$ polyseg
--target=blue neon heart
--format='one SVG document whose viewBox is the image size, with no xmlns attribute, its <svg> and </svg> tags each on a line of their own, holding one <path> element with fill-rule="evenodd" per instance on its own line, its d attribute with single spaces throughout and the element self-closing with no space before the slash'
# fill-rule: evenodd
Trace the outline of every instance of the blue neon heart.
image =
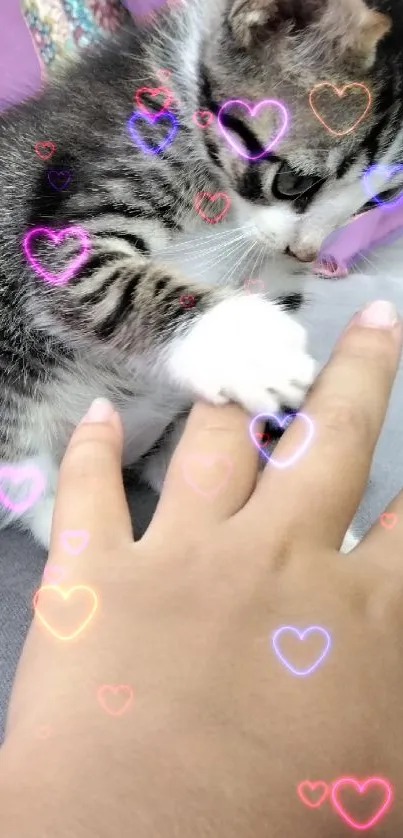
<svg viewBox="0 0 403 838">
<path fill-rule="evenodd" d="M 66 188 L 71 178 L 71 174 L 67 170 L 57 169 L 52 169 L 47 172 L 47 177 L 49 182 L 52 187 L 59 191 L 60 191 Z"/>
<path fill-rule="evenodd" d="M 176 117 L 171 112 L 165 111 L 154 115 L 143 112 L 134 112 L 128 122 L 128 129 L 135 144 L 139 146 L 145 153 L 157 153 L 163 150 L 173 139 L 178 129 L 178 123 Z M 133 125 L 140 119 L 145 121 L 149 124 L 154 125 L 159 121 L 169 119 L 171 123 L 171 127 L 167 136 L 159 145 L 153 146 L 148 145 L 141 137 Z"/>
<path fill-rule="evenodd" d="M 392 209 L 400 205 L 403 199 L 403 184 L 402 187 L 402 191 L 397 197 L 384 201 L 380 198 L 378 196 L 370 186 L 370 179 L 376 169 L 382 175 L 390 179 L 396 172 L 402 170 L 403 173 L 403 164 L 395 163 L 397 164 L 376 164 L 370 167 L 364 174 L 362 179 L 363 185 L 371 201 L 375 201 L 379 206 Z M 387 188 L 387 182 L 382 188 Z"/>
</svg>

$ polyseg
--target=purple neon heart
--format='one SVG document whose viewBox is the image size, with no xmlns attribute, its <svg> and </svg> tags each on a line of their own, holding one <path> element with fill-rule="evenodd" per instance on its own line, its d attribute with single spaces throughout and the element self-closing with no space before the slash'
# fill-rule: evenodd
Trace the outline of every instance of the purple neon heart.
<svg viewBox="0 0 403 838">
<path fill-rule="evenodd" d="M 363 185 L 371 201 L 375 201 L 378 205 L 386 209 L 394 209 L 402 203 L 403 199 L 403 184 L 402 187 L 402 192 L 396 197 L 388 201 L 384 201 L 378 197 L 377 193 L 374 194 L 373 190 L 370 185 L 370 179 L 376 169 L 381 175 L 384 174 L 385 178 L 390 178 L 399 171 L 403 171 L 403 164 L 376 164 L 370 167 L 364 174 L 362 179 Z M 387 182 L 384 187 L 387 188 Z"/>
<path fill-rule="evenodd" d="M 139 146 L 145 153 L 157 153 L 163 150 L 172 140 L 178 129 L 178 125 L 176 117 L 170 112 L 166 111 L 156 114 L 151 114 L 137 111 L 129 118 L 128 125 L 128 129 L 135 144 Z M 169 119 L 172 124 L 169 132 L 167 136 L 159 145 L 151 147 L 146 143 L 144 141 L 134 127 L 134 123 L 138 121 L 140 119 L 154 125 L 159 121 Z"/>
<path fill-rule="evenodd" d="M 66 188 L 71 178 L 71 174 L 66 170 L 52 169 L 47 172 L 47 177 L 49 182 L 52 187 L 59 191 L 60 191 Z"/>
<path fill-rule="evenodd" d="M 284 468 L 296 462 L 306 451 L 312 439 L 314 431 L 314 427 L 312 419 L 305 414 L 301 413 L 297 413 L 291 416 L 287 416 L 281 419 L 276 415 L 269 413 L 262 413 L 253 418 L 249 426 L 249 433 L 253 442 L 258 449 L 266 458 L 268 462 L 278 468 Z M 260 446 L 255 437 L 254 429 L 255 423 L 259 422 L 263 420 L 267 421 L 269 419 L 274 420 L 280 427 L 284 429 L 287 423 L 292 419 L 299 417 L 306 422 L 308 430 L 307 437 L 292 456 L 281 462 L 269 454 Z"/>
<path fill-rule="evenodd" d="M 322 627 L 318 626 L 312 626 L 300 632 L 296 627 L 290 626 L 282 626 L 273 633 L 272 640 L 273 649 L 280 661 L 295 675 L 307 675 L 313 672 L 319 665 L 327 654 L 329 650 L 331 642 L 330 634 Z M 304 640 L 305 636 L 313 632 L 318 632 L 322 634 L 326 640 L 326 644 L 324 649 L 317 660 L 309 667 L 307 669 L 301 670 L 296 669 L 284 656 L 279 649 L 277 639 L 286 632 L 291 632 L 297 635 L 299 640 Z"/>
<path fill-rule="evenodd" d="M 256 161 L 271 151 L 284 135 L 288 125 L 288 114 L 286 109 L 282 103 L 276 100 L 264 100 L 260 102 L 252 108 L 248 103 L 243 100 L 232 100 L 225 103 L 221 108 L 217 118 L 219 127 L 225 138 L 234 150 L 241 156 L 251 161 Z M 269 106 L 275 108 L 281 112 L 282 122 L 281 126 L 273 138 L 264 149 L 263 151 L 256 155 L 250 155 L 240 146 L 237 143 L 226 128 L 222 124 L 222 116 L 228 109 L 234 105 L 238 105 L 248 110 L 250 116 L 254 117 L 261 108 Z"/>
<path fill-rule="evenodd" d="M 7 466 L 0 467 L 0 504 L 18 514 L 21 514 L 34 504 L 45 488 L 45 480 L 43 475 L 37 467 L 33 465 L 19 466 Z M 11 500 L 1 486 L 1 482 L 4 477 L 9 482 L 17 485 L 22 483 L 27 480 L 31 481 L 31 490 L 25 500 L 19 502 Z"/>
<path fill-rule="evenodd" d="M 78 226 L 73 226 L 57 232 L 45 227 L 32 229 L 23 237 L 23 248 L 27 259 L 37 274 L 41 276 L 46 282 L 56 285 L 63 285 L 73 276 L 87 259 L 91 245 L 91 241 L 84 229 Z M 76 258 L 71 262 L 70 266 L 63 271 L 58 275 L 54 275 L 43 268 L 39 261 L 35 258 L 31 252 L 31 240 L 39 236 L 44 236 L 51 241 L 53 245 L 60 244 L 67 236 L 73 236 L 79 239 L 82 249 Z"/>
</svg>

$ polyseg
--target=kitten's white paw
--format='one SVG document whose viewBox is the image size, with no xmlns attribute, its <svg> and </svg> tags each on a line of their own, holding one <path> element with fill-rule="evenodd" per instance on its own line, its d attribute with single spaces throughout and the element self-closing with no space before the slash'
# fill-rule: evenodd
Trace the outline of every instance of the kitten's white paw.
<svg viewBox="0 0 403 838">
<path fill-rule="evenodd" d="M 252 414 L 278 411 L 282 404 L 298 409 L 314 378 L 316 367 L 315 361 L 306 353 L 306 330 L 274 303 L 258 297 L 243 295 L 231 297 L 218 304 L 200 318 L 186 335 L 177 338 L 171 346 L 168 364 L 173 379 L 214 404 L 222 404 L 234 400 Z"/>
</svg>

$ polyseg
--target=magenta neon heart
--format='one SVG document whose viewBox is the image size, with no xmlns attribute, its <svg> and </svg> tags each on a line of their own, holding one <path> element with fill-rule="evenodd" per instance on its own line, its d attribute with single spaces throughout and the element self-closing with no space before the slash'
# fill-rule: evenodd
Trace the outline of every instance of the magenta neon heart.
<svg viewBox="0 0 403 838">
<path fill-rule="evenodd" d="M 77 555 L 87 546 L 89 539 L 89 533 L 85 530 L 65 530 L 61 535 L 61 542 L 66 551 L 72 555 Z M 71 539 L 77 540 L 77 544 L 71 544 Z"/>
<path fill-rule="evenodd" d="M 242 157 L 251 161 L 257 160 L 272 151 L 275 146 L 283 136 L 287 128 L 289 119 L 287 111 L 282 103 L 276 100 L 264 100 L 260 102 L 252 108 L 248 103 L 242 100 L 232 100 L 225 103 L 221 108 L 217 118 L 219 127 L 226 140 L 235 151 Z M 250 116 L 253 117 L 264 107 L 273 107 L 280 111 L 282 119 L 282 123 L 280 128 L 273 138 L 264 149 L 258 154 L 253 156 L 247 153 L 242 146 L 239 146 L 228 130 L 222 124 L 222 116 L 228 109 L 234 105 L 238 105 L 248 110 Z"/>
<path fill-rule="evenodd" d="M 42 493 L 45 487 L 45 481 L 44 477 L 38 468 L 33 465 L 27 465 L 25 466 L 6 466 L 0 467 L 0 504 L 18 514 L 22 513 L 32 506 Z M 33 485 L 29 494 L 23 501 L 16 502 L 12 500 L 1 487 L 1 482 L 3 478 L 15 484 L 20 484 L 25 480 L 31 480 Z"/>
<path fill-rule="evenodd" d="M 91 241 L 84 229 L 78 226 L 73 226 L 57 232 L 45 227 L 39 227 L 31 229 L 23 238 L 23 248 L 27 259 L 36 273 L 44 279 L 48 283 L 56 285 L 63 285 L 73 276 L 87 259 L 89 251 L 91 247 Z M 66 238 L 72 236 L 76 237 L 80 241 L 82 248 L 80 253 L 73 260 L 68 267 L 62 273 L 55 275 L 47 271 L 33 255 L 30 249 L 32 239 L 40 236 L 44 236 L 51 241 L 52 245 L 58 245 Z"/>
<path fill-rule="evenodd" d="M 253 442 L 263 456 L 264 455 L 268 462 L 278 468 L 285 468 L 295 463 L 306 451 L 312 439 L 314 431 L 314 427 L 312 419 L 304 413 L 297 413 L 293 415 L 289 415 L 281 419 L 276 415 L 269 413 L 262 413 L 253 418 L 249 426 L 249 433 Z M 265 451 L 256 439 L 256 433 L 254 429 L 255 424 L 262 421 L 266 421 L 269 419 L 275 422 L 283 429 L 289 421 L 298 417 L 303 419 L 307 426 L 307 433 L 306 437 L 291 457 L 281 462 Z"/>
</svg>

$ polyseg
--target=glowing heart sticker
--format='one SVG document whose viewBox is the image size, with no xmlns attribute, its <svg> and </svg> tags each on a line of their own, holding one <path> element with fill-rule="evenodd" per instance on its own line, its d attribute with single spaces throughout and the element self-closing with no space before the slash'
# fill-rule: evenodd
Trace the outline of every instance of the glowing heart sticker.
<svg viewBox="0 0 403 838">
<path fill-rule="evenodd" d="M 288 114 L 286 109 L 282 103 L 276 100 L 267 99 L 257 103 L 253 108 L 245 100 L 231 100 L 227 102 L 221 107 L 217 118 L 219 127 L 224 137 L 233 150 L 243 158 L 253 161 L 260 159 L 272 151 L 284 135 L 288 126 Z M 278 112 L 280 119 L 280 127 L 261 152 L 252 156 L 237 142 L 235 138 L 223 124 L 223 118 L 233 106 L 237 106 L 247 110 L 249 117 L 255 117 L 263 108 L 271 108 Z"/>
<path fill-rule="evenodd" d="M 34 465 L 27 465 L 23 466 L 0 466 L 0 504 L 6 508 L 18 514 L 22 513 L 32 506 L 38 499 L 44 490 L 45 486 L 45 478 L 39 469 Z M 2 482 L 8 483 L 8 487 L 7 491 L 2 487 Z M 28 483 L 28 489 L 24 484 Z"/>
<path fill-rule="evenodd" d="M 134 97 L 138 108 L 148 114 L 155 115 L 159 115 L 169 107 L 173 99 L 173 94 L 168 88 L 161 86 L 157 88 L 142 87 L 137 90 Z M 161 107 L 159 111 L 150 112 L 147 107 L 142 101 L 141 96 L 145 94 L 152 98 L 158 97 L 162 94 L 165 96 Z"/>
<path fill-rule="evenodd" d="M 98 606 L 98 599 L 92 588 L 84 585 L 77 585 L 65 591 L 56 586 L 50 585 L 44 585 L 35 593 L 33 600 L 33 605 L 36 615 L 52 636 L 63 641 L 73 640 L 80 634 L 93 618 Z M 70 623 L 69 628 L 60 629 L 61 616 Z M 61 596 L 63 603 L 56 602 Z M 42 599 L 39 607 L 38 603 L 38 597 Z"/>
<path fill-rule="evenodd" d="M 85 530 L 66 530 L 62 532 L 60 539 L 62 546 L 71 555 L 78 555 L 87 545 L 89 541 L 89 533 Z"/>
<path fill-rule="evenodd" d="M 198 110 L 193 113 L 192 119 L 196 126 L 203 129 L 207 127 L 212 123 L 214 116 L 212 112 L 208 110 Z"/>
<path fill-rule="evenodd" d="M 179 299 L 179 301 L 182 307 L 186 309 L 190 309 L 190 308 L 194 307 L 196 301 L 194 296 L 189 294 L 183 294 Z"/>
<path fill-rule="evenodd" d="M 35 152 L 40 159 L 45 161 L 51 158 L 54 153 L 56 149 L 56 145 L 51 141 L 40 141 L 35 144 L 34 148 Z"/>
<path fill-rule="evenodd" d="M 311 626 L 302 631 L 292 626 L 282 626 L 273 633 L 272 640 L 272 645 L 275 653 L 283 665 L 294 674 L 300 676 L 305 676 L 310 674 L 316 670 L 328 653 L 331 643 L 330 635 L 323 627 L 317 626 Z M 321 639 L 322 650 L 316 658 L 313 663 L 304 668 L 296 668 L 285 656 L 284 652 L 282 652 L 279 645 L 287 634 L 291 634 L 297 637 L 298 641 L 302 644 L 310 635 L 315 634 Z"/>
<path fill-rule="evenodd" d="M 66 575 L 66 569 L 58 565 L 52 564 L 47 565 L 44 570 L 43 575 L 43 579 L 51 586 L 57 586 L 62 580 Z"/>
<path fill-rule="evenodd" d="M 123 684 L 118 685 L 108 684 L 104 684 L 98 689 L 97 696 L 100 705 L 110 716 L 119 716 L 123 715 L 131 704 L 133 699 L 133 691 L 131 686 Z"/>
<path fill-rule="evenodd" d="M 136 112 L 129 118 L 128 125 L 129 132 L 133 141 L 144 153 L 151 154 L 161 153 L 172 141 L 176 134 L 178 129 L 178 122 L 174 114 L 168 111 L 164 111 L 163 113 L 153 114 L 142 112 Z M 170 126 L 164 139 L 154 145 L 148 143 L 142 138 L 137 129 L 137 123 L 141 120 L 149 125 L 154 126 L 158 123 L 169 122 Z"/>
<path fill-rule="evenodd" d="M 309 93 L 309 104 L 315 116 L 320 122 L 332 135 L 340 137 L 345 136 L 353 131 L 363 120 L 367 114 L 371 105 L 372 99 L 371 94 L 368 88 L 365 84 L 357 82 L 348 83 L 341 87 L 338 87 L 328 82 L 323 82 L 314 86 Z M 314 104 L 314 97 L 317 99 L 319 91 L 325 88 L 330 88 L 333 94 L 340 98 L 344 97 L 347 91 L 358 90 L 363 101 L 360 115 L 353 124 L 341 131 L 331 128 L 320 114 Z"/>
<path fill-rule="evenodd" d="M 207 223 L 214 224 L 220 221 L 227 212 L 230 206 L 230 198 L 225 192 L 218 192 L 213 194 L 203 191 L 197 194 L 194 201 L 195 208 L 198 213 Z M 218 201 L 218 207 L 216 205 Z"/>
<path fill-rule="evenodd" d="M 271 465 L 281 469 L 286 468 L 298 461 L 308 448 L 314 433 L 314 427 L 312 419 L 304 413 L 298 413 L 286 416 L 281 420 L 276 414 L 266 413 L 262 413 L 253 418 L 249 426 L 249 433 L 253 443 L 263 455 Z M 298 418 L 302 419 L 306 426 L 306 431 L 305 436 L 301 443 L 296 449 L 292 455 L 284 460 L 280 461 L 266 451 L 263 446 L 259 444 L 259 440 L 257 437 L 256 425 L 263 420 L 265 423 L 268 419 L 278 424 L 280 428 L 285 429 L 291 420 Z"/>
<path fill-rule="evenodd" d="M 215 498 L 227 483 L 232 472 L 233 465 L 230 459 L 225 455 L 218 453 L 212 454 L 198 454 L 190 455 L 184 463 L 183 468 L 184 477 L 189 486 L 199 494 L 207 498 Z"/>
<path fill-rule="evenodd" d="M 244 287 L 245 292 L 250 293 L 258 293 L 263 294 L 265 291 L 265 285 L 262 279 L 250 279 L 245 280 Z"/>
<path fill-rule="evenodd" d="M 382 527 L 389 530 L 393 528 L 396 524 L 398 520 L 397 514 L 384 512 L 379 517 L 379 521 Z"/>
<path fill-rule="evenodd" d="M 387 181 L 398 173 L 403 174 L 403 164 L 393 164 L 389 165 L 378 164 L 370 166 L 364 174 L 362 180 L 363 185 L 369 199 L 385 209 L 393 209 L 402 204 L 403 198 L 403 184 L 402 190 L 398 195 L 389 200 L 383 200 L 377 195 L 380 187 L 384 190 L 387 189 Z M 382 183 L 379 187 L 375 186 L 373 182 L 377 175 L 380 176 Z"/>
<path fill-rule="evenodd" d="M 47 178 L 49 183 L 52 187 L 58 191 L 61 191 L 67 187 L 69 183 L 71 178 L 71 174 L 68 170 L 56 169 L 50 169 L 47 173 Z"/>
<path fill-rule="evenodd" d="M 323 781 L 317 781 L 313 782 L 305 780 L 298 784 L 297 791 L 298 795 L 303 803 L 310 808 L 319 808 L 324 801 L 328 796 L 330 791 L 328 785 Z"/>
<path fill-rule="evenodd" d="M 59 286 L 67 283 L 77 272 L 82 265 L 86 262 L 91 246 L 91 241 L 87 233 L 82 227 L 76 226 L 72 226 L 63 229 L 58 232 L 46 227 L 38 227 L 30 230 L 23 238 L 23 248 L 27 259 L 36 273 L 48 283 Z M 56 247 L 65 241 L 67 237 L 72 237 L 76 239 L 81 248 L 79 254 L 71 261 L 69 266 L 59 274 L 55 275 L 46 270 L 32 253 L 33 240 L 40 238 L 45 238 L 51 245 Z"/>
<path fill-rule="evenodd" d="M 332 786 L 331 795 L 331 803 L 340 817 L 350 826 L 358 830 L 365 830 L 375 825 L 383 816 L 391 804 L 393 797 L 393 793 L 391 785 L 388 780 L 378 777 L 371 777 L 361 782 L 352 777 L 339 778 Z M 349 807 L 354 800 L 352 800 L 351 791 L 358 795 L 364 796 L 374 792 L 377 794 L 372 794 L 372 816 L 364 821 L 353 816 L 348 809 L 345 795 L 343 803 L 342 798 L 346 791 L 350 791 L 349 798 Z"/>
</svg>

